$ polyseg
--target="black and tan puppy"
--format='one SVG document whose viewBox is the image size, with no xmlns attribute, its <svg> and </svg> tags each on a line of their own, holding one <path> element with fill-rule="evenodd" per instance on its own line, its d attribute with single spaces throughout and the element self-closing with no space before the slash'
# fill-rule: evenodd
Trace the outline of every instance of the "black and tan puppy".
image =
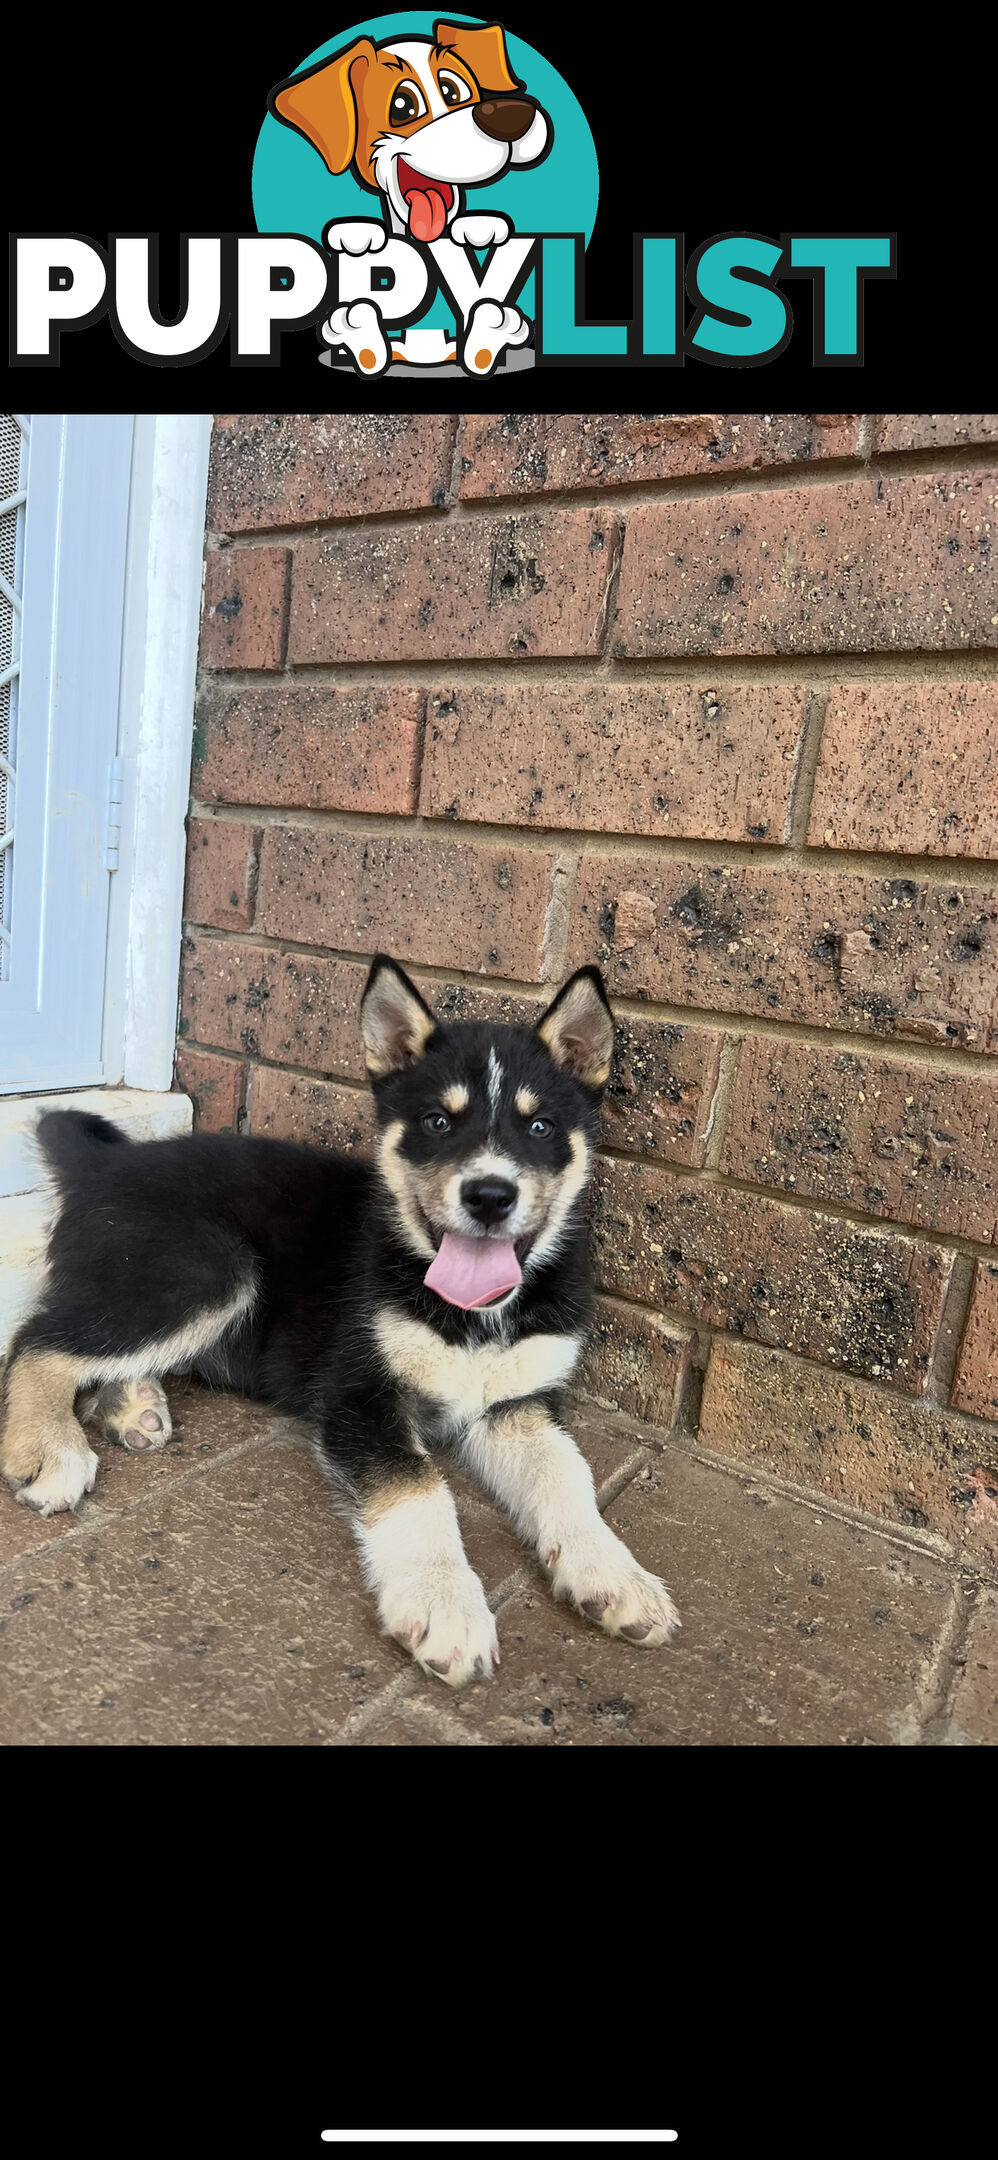
<svg viewBox="0 0 998 2160">
<path fill-rule="evenodd" d="M 98 1467 L 76 1412 L 131 1448 L 162 1447 L 171 1429 L 162 1376 L 183 1370 L 316 1421 L 320 1458 L 348 1509 L 383 1626 L 430 1672 L 457 1686 L 491 1669 L 498 1656 L 495 1622 L 462 1547 L 453 1501 L 435 1460 L 448 1447 L 504 1506 L 548 1573 L 554 1590 L 611 1633 L 653 1646 L 666 1642 L 678 1620 L 666 1589 L 600 1520 L 589 1469 L 559 1421 L 560 1395 L 581 1351 L 591 1301 L 584 1214 L 599 1108 L 612 1057 L 612 1016 L 596 969 L 575 973 L 534 1029 L 439 1022 L 400 967 L 379 956 L 365 986 L 360 1021 L 381 1134 L 374 1164 L 276 1141 L 199 1136 L 131 1145 L 110 1121 L 69 1110 L 43 1114 L 37 1134 L 61 1196 L 43 1301 L 14 1338 L 7 1361 L 0 1469 L 21 1500 L 45 1514 L 78 1506 Z"/>
</svg>

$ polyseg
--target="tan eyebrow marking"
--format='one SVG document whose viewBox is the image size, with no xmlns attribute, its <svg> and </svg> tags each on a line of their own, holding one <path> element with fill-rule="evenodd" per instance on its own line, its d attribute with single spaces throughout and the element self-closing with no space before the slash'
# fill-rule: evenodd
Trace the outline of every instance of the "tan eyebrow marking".
<svg viewBox="0 0 998 2160">
<path fill-rule="evenodd" d="M 540 1099 L 528 1088 L 522 1088 L 517 1091 L 515 1099 L 516 1109 L 523 1116 L 530 1117 L 539 1109 Z"/>
<path fill-rule="evenodd" d="M 468 1086 L 459 1082 L 443 1092 L 441 1099 L 442 1106 L 446 1111 L 456 1114 L 467 1107 L 470 1097 Z"/>
</svg>

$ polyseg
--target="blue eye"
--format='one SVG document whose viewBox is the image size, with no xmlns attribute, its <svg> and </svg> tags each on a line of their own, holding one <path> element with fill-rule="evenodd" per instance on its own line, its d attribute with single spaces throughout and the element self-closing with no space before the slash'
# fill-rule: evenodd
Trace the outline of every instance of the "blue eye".
<svg viewBox="0 0 998 2160">
<path fill-rule="evenodd" d="M 430 1133 L 441 1135 L 451 1130 L 451 1124 L 449 1118 L 441 1111 L 434 1111 L 426 1114 L 422 1117 L 421 1122 L 423 1129 Z"/>
<path fill-rule="evenodd" d="M 543 1117 L 539 1117 L 532 1120 L 528 1128 L 529 1135 L 539 1137 L 547 1136 L 553 1129 L 553 1120 Z"/>
</svg>

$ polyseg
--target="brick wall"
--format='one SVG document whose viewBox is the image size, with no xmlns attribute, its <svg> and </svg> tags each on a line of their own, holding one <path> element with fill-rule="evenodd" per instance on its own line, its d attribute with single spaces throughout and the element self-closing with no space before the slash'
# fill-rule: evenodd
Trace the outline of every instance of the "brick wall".
<svg viewBox="0 0 998 2160">
<path fill-rule="evenodd" d="M 593 1234 L 602 1300 L 586 1381 L 600 1400 L 837 1497 L 998 1553 L 998 546 L 998 415 L 220 416 L 215 427 L 191 812 L 178 1074 L 204 1125 L 366 1147 L 371 1128 L 355 1015 L 370 953 L 392 950 L 446 1014 L 528 1018 L 570 968 L 589 959 L 603 966 L 621 1020 L 617 1069 L 606 1109 Z"/>
</svg>

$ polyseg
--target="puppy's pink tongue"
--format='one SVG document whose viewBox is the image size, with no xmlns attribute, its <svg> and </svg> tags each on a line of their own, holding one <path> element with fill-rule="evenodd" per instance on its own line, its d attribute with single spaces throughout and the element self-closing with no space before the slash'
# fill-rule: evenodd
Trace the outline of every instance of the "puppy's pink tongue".
<svg viewBox="0 0 998 2160">
<path fill-rule="evenodd" d="M 445 1232 L 438 1252 L 424 1278 L 424 1283 L 449 1303 L 464 1309 L 486 1305 L 517 1286 L 523 1279 L 512 1243 L 486 1238 L 471 1238 Z"/>
<path fill-rule="evenodd" d="M 442 196 L 434 188 L 425 191 L 413 190 L 405 196 L 409 206 L 410 228 L 414 237 L 421 242 L 427 243 L 438 239 L 445 229 L 446 213 Z"/>
</svg>

